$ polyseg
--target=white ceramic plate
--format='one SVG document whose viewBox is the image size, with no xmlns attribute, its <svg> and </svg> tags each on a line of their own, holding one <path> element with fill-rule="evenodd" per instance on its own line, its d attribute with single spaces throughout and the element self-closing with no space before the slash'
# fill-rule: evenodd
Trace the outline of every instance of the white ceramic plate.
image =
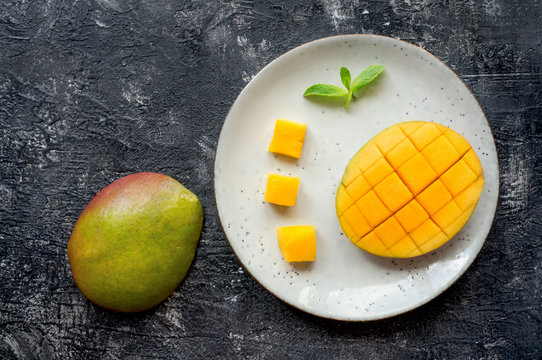
<svg viewBox="0 0 542 360">
<path fill-rule="evenodd" d="M 471 92 L 453 71 L 431 54 L 413 45 L 387 37 L 367 35 L 346 35 L 317 40 L 291 50 L 266 66 L 243 90 L 232 107 L 225 121 L 218 144 L 215 163 L 215 195 L 221 223 L 233 250 L 247 271 L 264 287 L 283 301 L 305 311 L 322 317 L 345 320 L 373 320 L 400 314 L 424 304 L 444 291 L 465 272 L 480 250 L 490 229 L 495 212 L 498 195 L 498 165 L 494 139 L 483 112 Z M 449 127 L 463 135 L 473 146 L 482 163 L 485 175 L 485 186 L 476 210 L 463 230 L 444 246 L 427 255 L 405 260 L 375 257 L 356 247 L 342 233 L 335 211 L 335 194 L 347 163 L 360 147 L 382 130 L 395 123 L 410 120 L 434 121 Z M 305 89 L 315 83 L 328 83 L 340 86 L 339 68 L 347 66 L 354 76 L 370 64 L 383 64 L 387 70 L 345 111 L 342 103 L 332 104 L 309 100 L 302 96 Z M 277 242 L 276 227 L 310 223 L 317 227 L 317 260 L 313 263 L 288 264 L 282 257 Z M 298 161 L 267 152 L 277 118 L 285 118 L 307 123 L 308 127 L 303 153 Z M 296 207 L 284 208 L 263 202 L 267 173 L 281 173 L 300 177 L 301 183 Z"/>
</svg>

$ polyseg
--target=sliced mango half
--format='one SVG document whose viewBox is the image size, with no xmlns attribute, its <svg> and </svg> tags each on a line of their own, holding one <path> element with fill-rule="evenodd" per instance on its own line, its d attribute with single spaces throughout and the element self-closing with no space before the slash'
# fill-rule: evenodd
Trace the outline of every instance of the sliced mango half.
<svg viewBox="0 0 542 360">
<path fill-rule="evenodd" d="M 354 155 L 347 166 L 336 195 L 336 209 L 340 224 L 345 234 L 355 245 L 375 255 L 390 257 L 409 258 L 430 252 L 443 245 L 461 230 L 472 214 L 483 190 L 484 182 L 483 169 L 476 154 L 468 142 L 461 135 L 446 127 L 432 122 L 412 121 L 397 124 L 386 129 L 371 140 Z"/>
</svg>

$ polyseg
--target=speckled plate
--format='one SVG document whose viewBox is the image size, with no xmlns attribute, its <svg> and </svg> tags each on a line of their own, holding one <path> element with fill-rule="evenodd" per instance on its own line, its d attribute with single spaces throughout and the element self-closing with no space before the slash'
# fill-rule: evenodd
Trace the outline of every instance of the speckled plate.
<svg viewBox="0 0 542 360">
<path fill-rule="evenodd" d="M 305 311 L 322 317 L 345 320 L 374 320 L 400 314 L 420 306 L 439 295 L 461 276 L 473 261 L 484 243 L 494 217 L 498 194 L 498 165 L 494 140 L 486 119 L 477 101 L 467 87 L 449 67 L 421 48 L 392 38 L 368 35 L 346 35 L 317 40 L 291 50 L 266 66 L 243 90 L 232 107 L 225 121 L 217 148 L 215 166 L 215 189 L 217 205 L 222 225 L 232 248 L 247 271 L 263 286 L 283 301 Z M 427 255 L 405 260 L 375 257 L 356 247 L 342 233 L 335 211 L 335 193 L 347 163 L 360 147 L 382 130 L 395 123 L 410 120 L 434 121 L 450 127 L 461 134 L 472 144 L 482 163 L 485 174 L 485 186 L 476 210 L 463 230 L 444 246 Z M 354 76 L 370 64 L 383 64 L 386 69 L 382 76 L 345 111 L 342 103 L 331 104 L 306 99 L 302 95 L 307 87 L 317 82 L 340 85 L 339 68 L 346 65 Z M 290 264 L 283 260 L 277 242 L 276 227 L 297 224 L 315 224 L 317 231 L 317 257 L 314 263 Z M 276 118 L 286 118 L 307 123 L 308 129 L 302 156 L 297 161 L 267 152 Z M 271 172 L 300 176 L 301 182 L 296 207 L 282 208 L 263 202 L 266 175 Z"/>
</svg>

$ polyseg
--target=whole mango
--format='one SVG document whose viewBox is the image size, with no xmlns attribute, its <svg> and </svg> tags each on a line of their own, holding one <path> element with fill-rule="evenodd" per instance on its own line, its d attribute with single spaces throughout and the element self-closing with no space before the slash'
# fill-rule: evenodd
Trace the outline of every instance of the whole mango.
<svg viewBox="0 0 542 360">
<path fill-rule="evenodd" d="M 83 294 L 94 303 L 107 309 L 122 312 L 137 312 L 151 308 L 165 299 L 179 284 L 185 276 L 192 262 L 202 227 L 203 215 L 201 203 L 197 197 L 177 181 L 168 176 L 155 173 L 146 172 L 126 176 L 108 185 L 95 196 L 85 208 L 74 226 L 68 245 L 68 255 L 74 280 Z"/>
</svg>

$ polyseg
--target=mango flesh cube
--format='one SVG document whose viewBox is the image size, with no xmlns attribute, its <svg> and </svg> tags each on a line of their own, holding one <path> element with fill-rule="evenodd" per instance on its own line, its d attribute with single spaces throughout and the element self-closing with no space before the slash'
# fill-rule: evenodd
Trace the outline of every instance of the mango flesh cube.
<svg viewBox="0 0 542 360">
<path fill-rule="evenodd" d="M 457 204 L 452 200 L 434 214 L 430 216 L 434 221 L 441 229 L 445 229 L 448 225 L 461 216 L 463 212 L 461 210 Z"/>
<path fill-rule="evenodd" d="M 465 223 L 466 223 L 473 212 L 476 206 L 472 206 L 472 207 L 463 212 L 461 216 L 448 225 L 443 229 L 446 234 L 450 237 L 452 237 L 458 233 L 463 227 Z"/>
<path fill-rule="evenodd" d="M 368 222 L 356 206 L 352 206 L 343 213 L 343 217 L 345 221 L 349 226 L 355 233 L 357 238 L 364 235 L 372 229 L 372 226 Z"/>
<path fill-rule="evenodd" d="M 393 168 L 397 168 L 403 164 L 409 159 L 419 152 L 408 138 L 406 138 L 394 148 L 386 154 L 386 158 L 390 164 Z"/>
<path fill-rule="evenodd" d="M 393 256 L 402 258 L 403 257 L 408 257 L 409 254 L 419 249 L 415 242 L 411 239 L 409 235 L 406 235 L 400 240 L 392 246 L 390 247 L 390 251 Z"/>
<path fill-rule="evenodd" d="M 361 171 L 359 168 L 355 167 L 348 173 L 348 177 L 347 177 L 343 179 L 343 183 L 347 186 L 354 181 L 361 175 Z"/>
<path fill-rule="evenodd" d="M 382 254 L 387 254 L 383 256 L 392 256 L 391 252 L 387 249 L 383 243 L 382 243 L 374 232 L 370 232 L 370 233 L 363 237 L 356 242 L 352 241 L 356 244 L 355 245 L 363 249 L 372 254 L 378 255 L 382 256 Z"/>
<path fill-rule="evenodd" d="M 450 240 L 466 224 L 474 210 L 482 192 L 484 183 L 483 170 L 476 153 L 464 138 L 452 130 L 435 123 L 416 121 L 397 124 L 383 131 L 361 148 L 352 158 L 347 166 L 336 196 L 337 216 L 345 234 L 354 244 L 370 253 L 381 256 L 406 258 L 421 255 L 434 250 Z"/>
<path fill-rule="evenodd" d="M 343 225 L 343 229 L 344 233 L 351 241 L 355 243 L 356 242 L 359 240 L 359 237 L 356 237 L 356 234 L 354 230 L 345 222 Z"/>
<path fill-rule="evenodd" d="M 363 175 L 370 185 L 374 186 L 381 182 L 383 179 L 393 172 L 393 169 L 385 159 L 386 158 L 381 158 L 367 170 L 363 172 Z"/>
<path fill-rule="evenodd" d="M 428 219 L 415 229 L 409 233 L 414 242 L 420 246 L 422 245 L 442 232 L 440 228 L 430 219 Z"/>
<path fill-rule="evenodd" d="M 349 196 L 355 198 L 359 198 L 366 194 L 370 189 L 371 191 L 371 186 L 362 174 L 360 173 L 358 177 L 353 181 L 349 184 L 347 192 Z"/>
<path fill-rule="evenodd" d="M 441 232 L 438 233 L 438 234 L 431 238 L 427 241 L 420 245 L 419 246 L 420 249 L 422 253 L 426 253 L 432 251 L 437 248 L 441 246 L 445 243 L 450 239 L 445 233 Z"/>
<path fill-rule="evenodd" d="M 412 194 L 399 177 L 399 176 L 394 172 L 388 176 L 374 187 L 374 190 L 378 196 L 390 211 L 396 211 L 402 208 L 406 204 L 413 198 Z"/>
<path fill-rule="evenodd" d="M 314 261 L 316 257 L 316 246 L 315 227 L 311 225 L 295 225 L 297 226 L 277 227 L 278 242 L 282 255 L 287 262 L 310 261 Z"/>
<path fill-rule="evenodd" d="M 360 210 L 364 217 L 371 226 L 375 227 L 381 223 L 386 219 L 392 214 L 390 211 L 378 197 L 375 192 L 372 190 L 362 197 L 355 203 L 356 207 Z"/>
<path fill-rule="evenodd" d="M 441 181 L 437 179 L 437 180 L 430 185 L 422 192 L 416 197 L 417 200 L 424 208 L 429 214 L 434 214 L 438 210 L 448 203 L 452 198 L 452 196 L 444 185 Z"/>
<path fill-rule="evenodd" d="M 404 137 L 404 133 L 400 127 L 394 127 L 389 129 L 388 133 L 380 135 L 378 135 L 374 138 L 374 142 L 382 153 L 387 153 L 394 148 L 401 142 L 403 141 Z"/>
<path fill-rule="evenodd" d="M 476 194 L 480 193 L 483 187 L 484 181 L 483 177 L 478 177 L 476 181 L 470 185 L 455 197 L 456 202 L 463 211 L 466 211 L 472 207 L 476 205 Z"/>
<path fill-rule="evenodd" d="M 342 194 L 341 195 L 336 197 L 336 206 L 337 212 L 341 214 L 342 215 L 347 209 L 351 207 L 354 203 L 351 197 L 346 192 L 345 187 L 341 184 L 337 192 Z"/>
<path fill-rule="evenodd" d="M 396 212 L 394 216 L 399 222 L 406 231 L 410 232 L 416 228 L 429 218 L 429 216 L 425 209 L 421 206 L 419 202 L 415 200 L 413 200 Z"/>
<path fill-rule="evenodd" d="M 434 181 L 437 177 L 437 175 L 433 169 L 421 153 L 418 153 L 396 170 L 401 178 L 415 196 L 419 193 Z"/>
<path fill-rule="evenodd" d="M 450 129 L 446 129 L 443 133 L 443 134 L 446 138 L 456 149 L 459 153 L 466 153 L 471 147 L 469 144 L 462 136 Z"/>
<path fill-rule="evenodd" d="M 403 130 L 404 134 L 408 136 L 412 134 L 412 133 L 423 125 L 423 122 L 416 121 L 412 121 L 410 122 L 406 122 L 399 124 L 399 127 Z"/>
<path fill-rule="evenodd" d="M 457 158 L 461 155 L 455 148 L 446 138 L 445 136 L 440 136 L 421 151 L 423 155 L 428 161 L 437 174 L 441 174 L 457 161 Z"/>
<path fill-rule="evenodd" d="M 413 143 L 416 147 L 420 151 L 426 146 L 432 142 L 440 136 L 441 132 L 438 126 L 433 123 L 426 122 L 412 133 L 412 134 L 408 136 Z"/>
<path fill-rule="evenodd" d="M 480 162 L 473 149 L 469 149 L 465 154 L 463 158 L 465 162 L 477 176 L 483 172 L 482 169 Z"/>
<path fill-rule="evenodd" d="M 377 227 L 376 227 L 374 231 L 381 241 L 388 249 L 407 234 L 406 233 L 399 223 L 394 217 L 390 217 L 384 222 Z"/>
<path fill-rule="evenodd" d="M 294 177 L 276 174 L 268 174 L 264 200 L 268 202 L 284 206 L 294 206 L 296 203 L 296 199 L 300 181 L 298 177 Z"/>
<path fill-rule="evenodd" d="M 275 124 L 274 133 L 268 151 L 275 153 L 284 155 L 298 159 L 302 152 L 306 131 L 306 124 L 284 119 L 278 119 Z"/>
<path fill-rule="evenodd" d="M 357 157 L 354 168 L 357 168 L 364 172 L 377 162 L 377 161 L 381 159 L 383 155 L 375 144 L 368 144 L 365 152 Z M 356 157 L 357 154 L 353 156 Z"/>
<path fill-rule="evenodd" d="M 467 164 L 463 159 L 461 159 L 456 163 L 441 176 L 441 180 L 448 189 L 452 195 L 456 195 L 472 184 L 478 177 Z"/>
</svg>

